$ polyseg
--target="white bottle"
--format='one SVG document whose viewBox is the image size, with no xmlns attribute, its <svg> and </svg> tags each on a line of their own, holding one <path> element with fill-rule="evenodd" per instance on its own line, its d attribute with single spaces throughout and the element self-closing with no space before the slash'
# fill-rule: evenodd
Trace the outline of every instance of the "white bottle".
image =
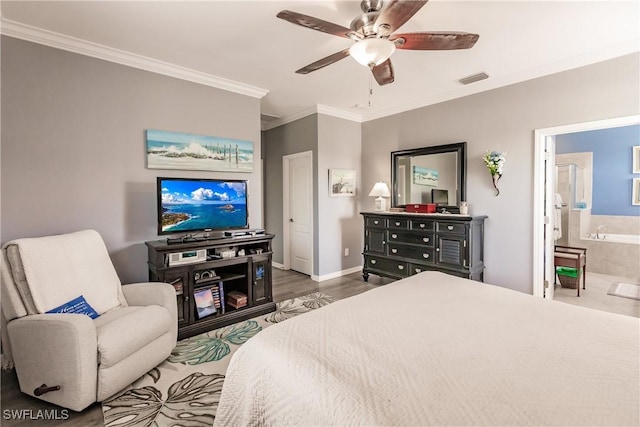
<svg viewBox="0 0 640 427">
<path fill-rule="evenodd" d="M 463 215 L 468 215 L 469 213 L 469 208 L 468 203 L 463 201 L 460 205 L 460 214 Z"/>
</svg>

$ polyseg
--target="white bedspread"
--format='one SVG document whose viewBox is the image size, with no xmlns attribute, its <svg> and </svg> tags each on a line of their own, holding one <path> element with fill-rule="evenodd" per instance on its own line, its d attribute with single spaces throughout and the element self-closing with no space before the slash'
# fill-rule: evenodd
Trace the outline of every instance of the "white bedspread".
<svg viewBox="0 0 640 427">
<path fill-rule="evenodd" d="M 640 424 L 640 320 L 537 298 L 514 291 L 434 272 L 426 272 L 332 304 L 265 329 L 237 350 L 230 363 L 215 421 L 216 426 L 285 425 L 398 425 L 409 426 L 442 425 L 619 426 Z"/>
</svg>

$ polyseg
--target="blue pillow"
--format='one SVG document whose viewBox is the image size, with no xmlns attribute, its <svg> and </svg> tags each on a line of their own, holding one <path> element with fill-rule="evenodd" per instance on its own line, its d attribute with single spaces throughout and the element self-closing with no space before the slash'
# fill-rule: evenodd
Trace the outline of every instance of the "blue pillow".
<svg viewBox="0 0 640 427">
<path fill-rule="evenodd" d="M 99 317 L 99 315 L 94 308 L 90 306 L 82 295 L 60 306 L 50 310 L 45 313 L 61 313 L 80 314 L 84 314 L 88 316 L 93 319 Z"/>
</svg>

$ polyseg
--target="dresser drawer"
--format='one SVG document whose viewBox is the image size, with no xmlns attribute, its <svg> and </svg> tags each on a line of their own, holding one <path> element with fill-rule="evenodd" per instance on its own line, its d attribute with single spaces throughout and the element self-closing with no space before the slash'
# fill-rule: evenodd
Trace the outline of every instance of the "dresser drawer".
<svg viewBox="0 0 640 427">
<path fill-rule="evenodd" d="M 422 272 L 429 271 L 434 271 L 434 270 L 434 269 L 423 265 L 415 264 L 411 263 L 413 264 L 410 264 L 410 275 L 418 274 Z M 435 270 L 436 271 L 438 271 L 439 270 Z"/>
<path fill-rule="evenodd" d="M 450 222 L 442 221 L 437 221 L 437 232 L 442 233 L 442 232 L 460 234 L 464 234 L 466 230 L 465 224 L 461 223 Z"/>
<path fill-rule="evenodd" d="M 385 218 L 377 217 L 367 217 L 366 220 L 366 226 L 370 228 L 385 228 L 386 226 L 386 220 Z"/>
<path fill-rule="evenodd" d="M 404 230 L 408 229 L 409 221 L 408 219 L 402 218 L 389 218 L 388 221 L 388 228 L 393 229 L 404 229 Z"/>
<path fill-rule="evenodd" d="M 433 233 L 426 233 L 406 232 L 390 230 L 388 233 L 388 242 L 396 242 L 405 243 L 418 244 L 426 246 L 433 247 L 434 243 L 434 237 Z"/>
<path fill-rule="evenodd" d="M 408 258 L 425 262 L 432 262 L 434 259 L 434 249 L 427 247 L 420 247 L 397 244 L 389 243 L 388 246 L 388 255 L 397 257 Z"/>
<path fill-rule="evenodd" d="M 431 220 L 413 219 L 410 222 L 410 228 L 413 230 L 418 230 L 433 231 L 434 227 L 435 221 Z"/>
<path fill-rule="evenodd" d="M 409 265 L 408 263 L 380 257 L 365 256 L 365 267 L 371 269 L 383 271 L 396 276 L 400 276 L 405 277 L 409 275 Z"/>
</svg>

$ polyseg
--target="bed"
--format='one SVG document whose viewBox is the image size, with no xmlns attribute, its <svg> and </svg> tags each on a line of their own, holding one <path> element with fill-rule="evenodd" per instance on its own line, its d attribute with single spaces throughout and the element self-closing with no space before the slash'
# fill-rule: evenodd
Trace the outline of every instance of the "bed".
<svg viewBox="0 0 640 427">
<path fill-rule="evenodd" d="M 538 298 L 511 290 L 435 272 L 424 272 L 287 320 L 262 331 L 237 350 L 230 363 L 215 419 L 215 426 L 285 425 L 412 425 L 441 425 L 620 426 L 640 424 L 640 319 L 598 311 Z"/>
</svg>

